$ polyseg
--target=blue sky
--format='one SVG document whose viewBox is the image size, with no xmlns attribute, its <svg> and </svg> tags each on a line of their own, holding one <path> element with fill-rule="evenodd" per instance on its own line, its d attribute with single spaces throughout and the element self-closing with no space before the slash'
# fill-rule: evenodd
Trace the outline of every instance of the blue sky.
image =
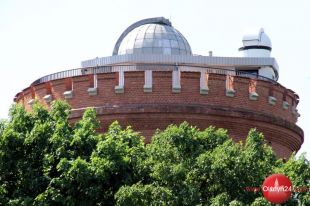
<svg viewBox="0 0 310 206">
<path fill-rule="evenodd" d="M 193 0 L 189 1 L 175 0 L 171 1 L 165 0 L 150 1 L 142 0 L 120 1 L 84 0 L 0 0 L 0 91 L 1 97 L 0 118 L 6 118 L 8 110 L 16 93 L 20 91 L 36 79 L 47 74 L 79 67 L 82 60 L 111 55 L 115 42 L 124 29 L 137 20 L 150 17 L 163 16 L 170 19 L 174 27 L 178 29 L 188 40 L 194 53 L 202 55 L 208 55 L 208 51 L 212 50 L 214 56 L 240 56 L 238 49 L 241 45 L 242 34 L 245 29 L 255 27 L 263 27 L 271 39 L 273 47 L 272 56 L 277 59 L 280 69 L 279 83 L 297 92 L 300 97 L 300 103 L 298 109 L 301 116 L 298 121 L 298 125 L 303 128 L 305 135 L 305 142 L 300 152 L 310 151 L 310 129 L 309 125 L 310 119 L 310 52 L 310 23 L 310 2 L 306 0 L 291 1 L 287 0 L 255 0 L 249 1 L 243 0 L 225 1 Z"/>
</svg>

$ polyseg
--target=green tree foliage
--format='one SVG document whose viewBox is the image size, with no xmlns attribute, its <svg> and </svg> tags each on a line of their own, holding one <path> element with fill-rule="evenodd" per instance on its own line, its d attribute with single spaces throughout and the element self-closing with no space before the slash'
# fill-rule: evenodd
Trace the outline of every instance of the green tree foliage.
<svg viewBox="0 0 310 206">
<path fill-rule="evenodd" d="M 224 129 L 218 129 L 211 127 L 201 131 L 185 122 L 178 126 L 172 125 L 163 131 L 158 131 L 154 134 L 152 143 L 145 145 L 141 136 L 129 127 L 124 129 L 116 122 L 110 125 L 109 129 L 103 133 L 98 133 L 99 125 L 94 109 L 86 109 L 82 119 L 74 125 L 69 123 L 70 108 L 68 104 L 60 101 L 54 101 L 49 112 L 38 104 L 34 104 L 32 113 L 26 112 L 24 108 L 19 105 L 14 105 L 10 111 L 10 118 L 6 121 L 0 121 L 0 205 L 229 205 L 233 206 L 254 205 L 272 205 L 262 197 L 261 191 L 247 191 L 245 187 L 259 187 L 267 176 L 276 172 L 288 175 L 296 187 L 310 188 L 310 163 L 304 156 L 297 158 L 293 155 L 287 162 L 277 160 L 269 146 L 265 144 L 263 135 L 253 129 L 249 132 L 247 140 L 243 143 L 234 143 L 229 137 Z M 310 200 L 309 192 L 295 190 L 287 205 L 310 205 Z"/>
</svg>

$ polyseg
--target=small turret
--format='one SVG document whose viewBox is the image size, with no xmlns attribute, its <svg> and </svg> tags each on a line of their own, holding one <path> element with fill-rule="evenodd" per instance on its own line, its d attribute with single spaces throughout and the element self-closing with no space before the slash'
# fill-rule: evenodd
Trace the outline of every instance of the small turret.
<svg viewBox="0 0 310 206">
<path fill-rule="evenodd" d="M 263 28 L 259 28 L 261 29 L 248 32 L 243 36 L 242 43 L 243 41 L 243 47 L 239 48 L 239 51 L 241 51 L 243 55 L 241 56 L 246 57 L 270 57 L 271 55 L 272 45 L 270 39 L 266 33 L 265 33 Z M 263 66 L 265 67 L 261 67 L 258 71 L 258 74 L 265 77 L 275 80 L 277 80 L 277 76 L 275 72 L 274 68 L 273 68 L 269 66 Z"/>
<path fill-rule="evenodd" d="M 244 35 L 242 41 L 244 46 L 240 48 L 239 51 L 242 51 L 244 57 L 270 57 L 270 52 L 271 54 L 272 47 L 270 39 L 266 33 L 265 33 L 263 28 L 262 28 L 258 30 L 260 31 L 253 31 L 249 32 Z"/>
</svg>

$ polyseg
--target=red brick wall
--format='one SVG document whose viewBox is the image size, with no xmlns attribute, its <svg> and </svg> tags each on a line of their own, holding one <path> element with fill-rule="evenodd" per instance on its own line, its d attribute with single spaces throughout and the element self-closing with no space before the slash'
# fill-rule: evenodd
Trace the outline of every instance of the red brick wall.
<svg viewBox="0 0 310 206">
<path fill-rule="evenodd" d="M 144 78 L 144 72 L 125 72 L 125 80 L 124 93 L 116 94 L 114 89 L 118 82 L 116 73 L 98 74 L 98 90 L 96 96 L 89 96 L 87 90 L 90 84 L 90 78 L 86 76 L 73 77 L 73 98 L 68 100 L 73 109 L 72 122 L 81 117 L 82 111 L 87 107 L 96 107 L 104 130 L 114 120 L 118 120 L 124 125 L 132 125 L 134 129 L 142 132 L 149 142 L 151 135 L 156 128 L 162 129 L 172 123 L 178 123 L 186 121 L 203 129 L 211 125 L 227 128 L 230 135 L 237 141 L 244 139 L 249 129 L 255 127 L 265 134 L 266 138 L 280 157 L 288 157 L 292 152 L 299 149 L 303 141 L 303 131 L 295 125 L 297 118 L 292 111 L 292 104 L 296 97 L 294 93 L 280 85 L 274 85 L 265 81 L 257 80 L 256 91 L 259 95 L 257 102 L 249 99 L 249 78 L 234 77 L 234 88 L 236 92 L 234 97 L 226 97 L 225 92 L 226 76 L 222 75 L 210 74 L 208 83 L 209 93 L 205 95 L 200 94 L 200 72 L 181 72 L 181 93 L 172 93 L 172 72 L 153 71 L 153 86 L 151 94 L 143 92 Z M 63 94 L 66 90 L 66 79 L 50 81 L 53 99 L 64 99 Z M 27 88 L 17 96 L 17 102 L 24 104 L 27 109 L 32 109 L 27 103 L 33 96 L 31 88 Z M 39 101 L 48 106 L 43 99 L 47 92 L 45 84 L 40 84 L 33 87 L 34 94 Z M 287 95 L 286 101 L 290 103 L 289 110 L 282 109 L 282 102 L 285 91 Z M 276 105 L 269 105 L 268 98 L 271 92 L 277 98 Z"/>
</svg>

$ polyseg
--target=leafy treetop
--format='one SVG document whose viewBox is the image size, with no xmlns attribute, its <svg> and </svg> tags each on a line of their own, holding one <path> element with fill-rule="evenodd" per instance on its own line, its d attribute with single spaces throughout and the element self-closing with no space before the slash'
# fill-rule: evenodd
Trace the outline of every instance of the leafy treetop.
<svg viewBox="0 0 310 206">
<path fill-rule="evenodd" d="M 259 187 L 267 176 L 275 172 L 284 174 L 289 176 L 295 186 L 310 187 L 310 163 L 303 155 L 297 158 L 293 155 L 287 162 L 277 160 L 270 147 L 265 144 L 263 135 L 254 129 L 251 129 L 245 143 L 234 143 L 228 135 L 226 130 L 210 127 L 201 131 L 185 122 L 178 126 L 174 125 L 168 126 L 166 130 L 156 132 L 151 143 L 145 146 L 142 136 L 128 127 L 124 129 L 115 121 L 104 134 L 98 133 L 99 123 L 94 109 L 86 109 L 82 119 L 74 125 L 69 123 L 70 108 L 67 103 L 60 101 L 54 101 L 49 111 L 38 104 L 34 105 L 31 114 L 19 105 L 14 105 L 10 111 L 10 118 L 6 121 L 0 121 L 0 205 L 7 205 L 237 205 L 271 205 L 262 196 L 260 191 L 251 192 L 246 190 L 247 187 Z M 286 205 L 310 205 L 310 197 L 309 192 L 295 192 Z"/>
</svg>

